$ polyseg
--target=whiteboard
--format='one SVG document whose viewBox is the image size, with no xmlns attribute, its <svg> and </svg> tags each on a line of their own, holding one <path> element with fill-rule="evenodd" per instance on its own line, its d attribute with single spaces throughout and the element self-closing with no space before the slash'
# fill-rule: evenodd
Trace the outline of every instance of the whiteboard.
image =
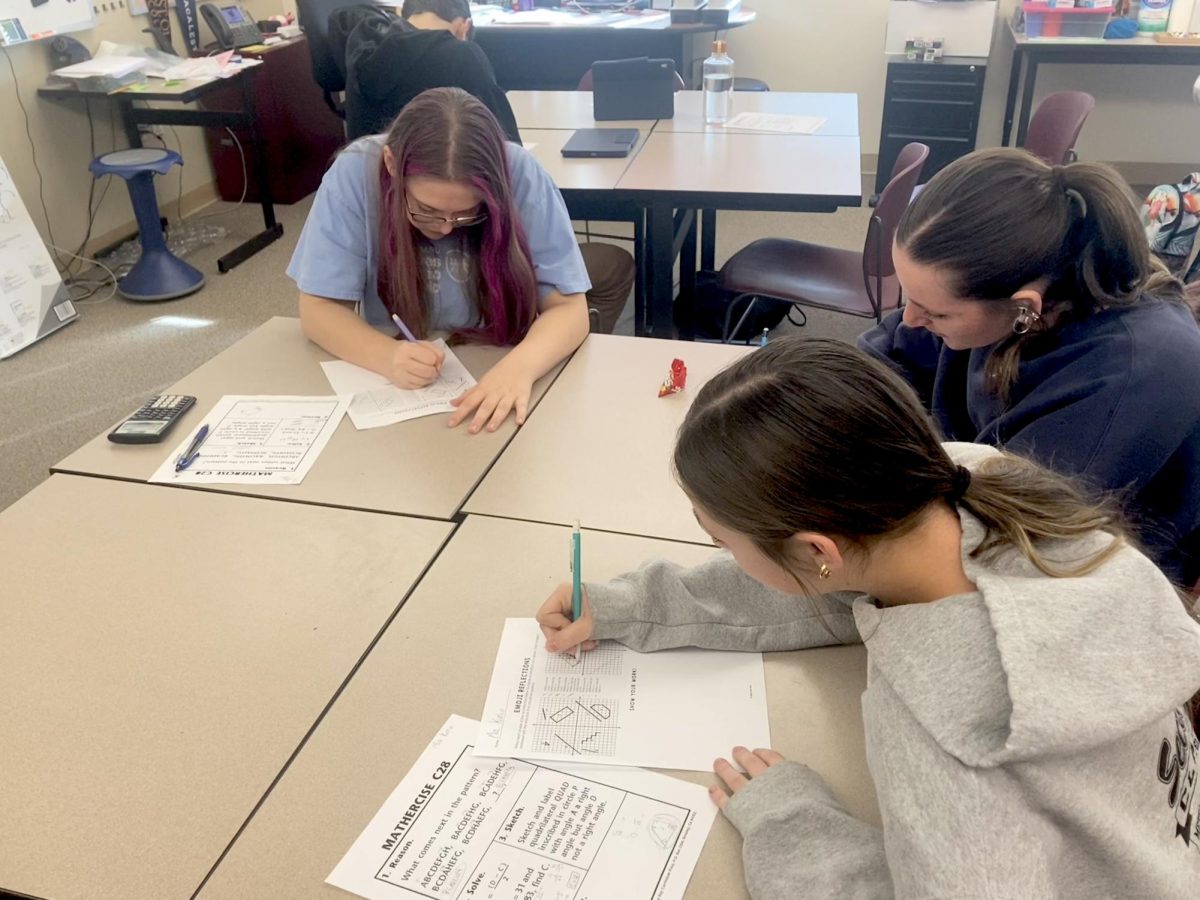
<svg viewBox="0 0 1200 900">
<path fill-rule="evenodd" d="M 92 28 L 95 24 L 95 14 L 90 0 L 12 0 L 0 3 L 0 44 L 9 45 L 47 38 L 64 33 Z"/>
</svg>

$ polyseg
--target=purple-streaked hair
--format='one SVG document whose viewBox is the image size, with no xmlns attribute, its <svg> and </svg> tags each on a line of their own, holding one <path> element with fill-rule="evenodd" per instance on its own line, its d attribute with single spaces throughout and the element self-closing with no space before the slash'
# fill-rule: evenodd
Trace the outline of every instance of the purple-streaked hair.
<svg viewBox="0 0 1200 900">
<path fill-rule="evenodd" d="M 521 341 L 537 316 L 538 289 L 531 257 L 523 227 L 514 205 L 503 132 L 487 106 L 466 92 L 456 88 L 436 88 L 424 92 L 408 103 L 392 125 L 385 140 L 395 159 L 397 177 L 391 176 L 381 159 L 379 178 L 381 203 L 378 287 L 380 297 L 391 313 L 399 315 L 419 338 L 428 335 L 430 320 L 419 248 L 426 239 L 408 220 L 405 203 L 405 178 L 423 175 L 468 186 L 480 194 L 488 215 L 484 223 L 464 229 L 468 251 L 474 258 L 474 282 L 467 290 L 483 326 L 454 332 L 453 340 L 509 346 Z"/>
</svg>

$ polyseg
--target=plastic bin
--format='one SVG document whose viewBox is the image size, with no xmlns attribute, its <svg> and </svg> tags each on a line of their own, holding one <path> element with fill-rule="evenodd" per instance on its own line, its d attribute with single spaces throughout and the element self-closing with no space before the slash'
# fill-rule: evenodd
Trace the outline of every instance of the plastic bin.
<svg viewBox="0 0 1200 900">
<path fill-rule="evenodd" d="M 1112 13 L 1112 7 L 1092 8 L 1054 6 L 1044 3 L 1034 3 L 1024 2 L 1025 34 L 1030 39 L 1087 38 L 1102 39 Z"/>
</svg>

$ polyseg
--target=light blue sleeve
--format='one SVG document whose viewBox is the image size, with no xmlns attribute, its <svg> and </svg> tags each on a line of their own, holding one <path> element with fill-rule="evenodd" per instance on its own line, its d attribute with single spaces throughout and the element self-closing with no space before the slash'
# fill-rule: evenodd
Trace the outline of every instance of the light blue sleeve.
<svg viewBox="0 0 1200 900">
<path fill-rule="evenodd" d="M 509 142 L 506 146 L 516 208 L 523 224 L 539 286 L 539 297 L 544 298 L 552 289 L 567 295 L 587 292 L 591 285 L 565 203 L 557 187 L 548 174 L 527 150 Z"/>
<path fill-rule="evenodd" d="M 362 141 L 350 146 L 340 153 L 323 178 L 286 272 L 296 283 L 301 292 L 324 298 L 360 302 L 375 296 L 374 281 L 376 277 L 372 242 L 376 232 L 372 220 L 377 217 L 368 207 L 371 179 L 377 176 L 380 156 L 368 142 Z"/>
</svg>

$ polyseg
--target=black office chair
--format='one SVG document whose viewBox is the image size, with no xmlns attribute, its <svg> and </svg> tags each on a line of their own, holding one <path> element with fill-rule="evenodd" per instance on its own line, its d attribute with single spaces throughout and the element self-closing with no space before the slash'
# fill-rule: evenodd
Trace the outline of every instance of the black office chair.
<svg viewBox="0 0 1200 900">
<path fill-rule="evenodd" d="M 330 16 L 340 9 L 355 6 L 363 6 L 378 12 L 378 7 L 371 7 L 362 0 L 297 0 L 298 22 L 306 37 L 311 58 L 314 79 L 323 92 L 326 103 L 338 116 L 344 118 L 344 111 L 334 96 L 346 90 L 344 59 L 339 66 L 335 54 L 335 49 L 330 40 Z M 340 47 L 344 54 L 344 41 Z"/>
</svg>

